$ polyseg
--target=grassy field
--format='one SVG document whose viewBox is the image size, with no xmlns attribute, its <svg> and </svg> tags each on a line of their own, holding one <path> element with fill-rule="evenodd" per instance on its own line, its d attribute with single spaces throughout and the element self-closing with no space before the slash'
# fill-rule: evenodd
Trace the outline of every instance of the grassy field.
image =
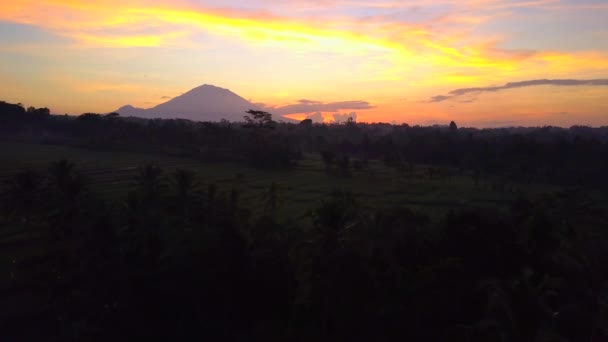
<svg viewBox="0 0 608 342">
<path fill-rule="evenodd" d="M 149 154 L 101 151 L 70 147 L 9 142 L 0 142 L 0 183 L 13 174 L 24 169 L 45 170 L 51 162 L 66 159 L 73 161 L 92 185 L 93 190 L 109 200 L 121 201 L 134 181 L 140 166 L 153 162 L 168 174 L 178 169 L 189 169 L 195 171 L 203 185 L 214 183 L 223 191 L 238 189 L 241 193 L 240 204 L 258 214 L 264 211 L 264 193 L 274 181 L 279 187 L 279 194 L 283 203 L 276 214 L 279 219 L 291 218 L 301 225 L 307 225 L 306 213 L 334 189 L 351 190 L 364 206 L 375 208 L 407 207 L 422 212 L 437 220 L 451 209 L 478 207 L 508 208 L 508 203 L 524 191 L 528 196 L 538 196 L 556 189 L 546 186 L 509 184 L 501 190 L 492 190 L 490 181 L 482 181 L 477 186 L 470 176 L 437 177 L 429 179 L 426 166 L 417 166 L 413 175 L 406 177 L 387 167 L 381 161 L 371 161 L 367 170 L 352 173 L 349 177 L 328 174 L 322 161 L 318 155 L 306 155 L 295 169 L 278 171 L 264 170 L 232 163 L 210 163 L 196 160 Z M 34 322 L 39 326 L 45 326 L 50 308 L 40 306 L 48 295 L 44 286 L 32 288 L 29 284 L 46 284 L 53 275 L 46 271 L 49 257 L 53 252 L 45 243 L 45 239 L 40 230 L 33 228 L 26 230 L 3 223 L 0 216 L 0 307 L 11 308 L 4 313 L 0 309 L 0 322 L 5 321 L 15 330 L 28 331 L 28 326 Z"/>
<path fill-rule="evenodd" d="M 347 177 L 328 174 L 322 161 L 318 155 L 306 155 L 295 169 L 274 171 L 258 169 L 241 164 L 227 163 L 211 163 L 197 160 L 149 154 L 91 150 L 73 147 L 6 142 L 0 142 L 0 181 L 20 170 L 27 169 L 45 170 L 52 161 L 67 159 L 75 163 L 80 171 L 86 176 L 94 191 L 109 199 L 122 200 L 135 178 L 139 167 L 150 162 L 163 169 L 168 174 L 178 169 L 187 169 L 195 171 L 203 185 L 214 183 L 223 191 L 239 189 L 241 205 L 258 213 L 264 210 L 264 193 L 274 181 L 279 188 L 279 195 L 283 203 L 278 212 L 279 216 L 300 219 L 326 195 L 335 189 L 351 190 L 363 205 L 375 208 L 407 207 L 424 212 L 432 217 L 441 217 L 447 210 L 471 207 L 504 207 L 521 192 L 534 196 L 555 190 L 547 186 L 509 184 L 501 190 L 492 190 L 489 181 L 483 181 L 476 185 L 470 176 L 428 177 L 425 166 L 417 166 L 412 176 L 407 177 L 387 167 L 381 161 L 371 161 L 368 168 L 362 171 L 354 171 Z"/>
</svg>

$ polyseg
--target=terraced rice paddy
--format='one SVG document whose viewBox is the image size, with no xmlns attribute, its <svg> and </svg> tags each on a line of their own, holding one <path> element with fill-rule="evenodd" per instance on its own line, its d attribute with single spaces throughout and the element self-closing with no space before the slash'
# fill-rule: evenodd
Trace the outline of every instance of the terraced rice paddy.
<svg viewBox="0 0 608 342">
<path fill-rule="evenodd" d="M 101 151 L 62 146 L 0 142 L 0 181 L 20 170 L 26 169 L 43 170 L 52 162 L 62 159 L 71 160 L 85 176 L 94 191 L 111 200 L 122 200 L 133 183 L 140 166 L 150 163 L 162 168 L 166 176 L 178 169 L 187 169 L 197 172 L 199 182 L 205 185 L 216 184 L 221 191 L 239 190 L 240 204 L 259 213 L 264 209 L 264 194 L 273 182 L 279 187 L 279 194 L 282 204 L 278 211 L 278 216 L 300 219 L 324 197 L 334 189 L 351 190 L 363 205 L 376 208 L 407 207 L 424 212 L 433 217 L 441 216 L 450 209 L 473 207 L 503 207 L 524 188 L 513 183 L 499 191 L 491 190 L 489 185 L 482 182 L 477 186 L 470 176 L 428 177 L 425 166 L 417 166 L 413 176 L 405 176 L 387 167 L 381 161 L 371 161 L 365 170 L 352 172 L 347 177 L 328 174 L 320 157 L 316 155 L 306 155 L 293 170 L 261 170 L 241 164 L 208 162 L 198 160 L 140 153 Z M 549 187 L 527 185 L 526 194 L 550 191 Z"/>
<path fill-rule="evenodd" d="M 74 162 L 92 186 L 92 190 L 111 201 L 122 201 L 134 182 L 140 166 L 152 163 L 164 170 L 165 176 L 178 169 L 188 169 L 196 172 L 201 185 L 216 184 L 220 191 L 240 190 L 240 206 L 249 208 L 254 215 L 265 211 L 264 194 L 273 182 L 278 186 L 280 199 L 283 204 L 276 213 L 278 219 L 293 219 L 299 226 L 305 225 L 309 222 L 306 214 L 334 189 L 351 190 L 362 205 L 374 208 L 406 207 L 423 212 L 436 219 L 451 209 L 474 207 L 489 207 L 508 208 L 507 203 L 518 196 L 524 187 L 512 183 L 500 191 L 492 190 L 487 181 L 483 181 L 477 186 L 470 176 L 435 177 L 430 180 L 426 167 L 419 165 L 411 176 L 405 176 L 387 167 L 381 161 L 371 161 L 365 170 L 352 172 L 347 177 L 330 174 L 318 155 L 307 155 L 293 170 L 263 170 L 236 163 L 211 163 L 198 160 L 140 153 L 100 151 L 73 147 L 6 142 L 0 142 L 0 185 L 8 177 L 25 169 L 46 170 L 52 162 L 64 159 Z M 0 309 L 0 322 L 7 322 L 14 331 L 26 331 L 33 321 L 40 327 L 50 323 L 46 317 L 52 308 L 39 305 L 50 295 L 44 285 L 33 287 L 27 284 L 44 284 L 57 275 L 48 272 L 48 263 L 56 252 L 45 243 L 46 239 L 41 230 L 33 228 L 26 230 L 3 223 L 0 216 L 0 307 L 9 308 L 10 316 L 4 317 Z M 527 185 L 526 190 L 527 195 L 551 191 L 549 187 Z"/>
</svg>

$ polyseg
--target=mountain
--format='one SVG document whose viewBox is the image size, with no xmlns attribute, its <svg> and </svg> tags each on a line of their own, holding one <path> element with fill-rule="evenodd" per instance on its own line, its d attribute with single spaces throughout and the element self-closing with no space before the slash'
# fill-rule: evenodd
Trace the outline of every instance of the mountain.
<svg viewBox="0 0 608 342">
<path fill-rule="evenodd" d="M 250 109 L 259 110 L 265 110 L 257 105 L 255 105 L 229 90 L 211 85 L 204 84 L 189 91 L 164 103 L 148 109 L 137 108 L 129 105 L 124 106 L 115 111 L 123 116 L 132 116 L 146 118 L 162 118 L 166 119 L 175 118 L 187 119 L 195 121 L 220 121 L 224 119 L 231 121 L 242 121 L 246 111 Z M 284 117 L 275 117 L 274 119 L 278 121 L 286 121 L 288 122 L 295 121 Z"/>
</svg>

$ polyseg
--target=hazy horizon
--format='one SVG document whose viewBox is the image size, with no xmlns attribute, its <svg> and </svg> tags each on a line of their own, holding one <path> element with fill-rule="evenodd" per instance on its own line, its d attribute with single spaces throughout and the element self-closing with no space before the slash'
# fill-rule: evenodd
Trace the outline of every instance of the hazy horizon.
<svg viewBox="0 0 608 342">
<path fill-rule="evenodd" d="M 18 0 L 3 6 L 0 16 L 0 86 L 1 100 L 51 109 L 53 113 L 80 114 L 86 112 L 108 113 L 128 104 L 141 108 L 151 108 L 203 84 L 209 84 L 228 89 L 251 102 L 298 120 L 313 117 L 330 121 L 335 116 L 356 115 L 358 121 L 417 124 L 422 125 L 446 124 L 453 120 L 461 126 L 471 127 L 608 125 L 608 23 L 608 4 L 601 1 L 540 0 L 526 1 L 483 0 L 436 0 L 419 2 L 321 0 L 317 1 L 222 1 L 167 0 L 92 3 L 83 1 L 53 0 L 44 1 Z"/>
</svg>

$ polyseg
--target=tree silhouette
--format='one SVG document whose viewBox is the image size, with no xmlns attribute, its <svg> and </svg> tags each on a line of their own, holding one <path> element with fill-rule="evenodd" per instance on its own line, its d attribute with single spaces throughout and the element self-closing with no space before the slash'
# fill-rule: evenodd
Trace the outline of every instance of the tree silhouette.
<svg viewBox="0 0 608 342">
<path fill-rule="evenodd" d="M 334 164 L 336 157 L 335 153 L 331 151 L 327 150 L 323 150 L 320 154 L 327 170 Z"/>
<path fill-rule="evenodd" d="M 200 184 L 196 181 L 196 174 L 193 172 L 188 170 L 180 169 L 173 173 L 170 180 L 170 184 L 171 188 L 174 192 L 176 197 L 180 202 L 185 203 L 192 199 L 196 194 L 197 191 Z"/>
<path fill-rule="evenodd" d="M 344 155 L 339 156 L 336 161 L 336 166 L 339 172 L 344 176 L 345 176 L 349 175 L 350 159 L 349 155 L 344 154 Z"/>
<path fill-rule="evenodd" d="M 8 212 L 9 216 L 19 218 L 24 222 L 28 222 L 31 218 L 33 214 L 41 203 L 43 187 L 43 178 L 39 173 L 32 171 L 24 171 L 16 174 L 7 180 L 4 189 L 3 207 Z"/>
<path fill-rule="evenodd" d="M 320 245 L 324 254 L 329 253 L 337 248 L 340 235 L 346 233 L 358 223 L 358 219 L 361 215 L 358 204 L 351 192 L 341 191 L 336 190 L 331 193 L 328 199 L 324 200 L 321 205 L 313 210 L 310 214 L 311 219 L 320 240 Z"/>
<path fill-rule="evenodd" d="M 264 111 L 254 110 L 251 109 L 245 112 L 249 114 L 244 116 L 245 122 L 246 122 L 245 127 L 252 128 L 265 128 L 274 129 L 276 126 L 276 122 L 272 120 L 272 114 Z"/>
<path fill-rule="evenodd" d="M 188 219 L 191 215 L 191 210 L 198 204 L 201 198 L 200 185 L 196 179 L 196 174 L 193 172 L 188 170 L 180 169 L 173 173 L 170 178 L 169 183 L 172 194 L 175 198 L 174 203 L 175 208 L 180 214 L 181 218 Z"/>
<path fill-rule="evenodd" d="M 278 185 L 274 182 L 270 184 L 270 185 L 266 191 L 262 194 L 262 198 L 265 203 L 265 209 L 273 212 L 277 209 L 283 204 L 283 200 L 280 195 L 280 189 Z"/>
<path fill-rule="evenodd" d="M 75 164 L 65 159 L 63 159 L 51 164 L 49 169 L 50 181 L 51 186 L 56 189 L 63 198 L 69 201 L 73 200 L 84 192 L 86 185 L 85 181 L 81 173 L 76 170 Z"/>
<path fill-rule="evenodd" d="M 142 193 L 143 200 L 157 198 L 160 194 L 161 189 L 163 184 L 161 178 L 163 171 L 162 169 L 152 164 L 148 164 L 139 168 L 138 175 L 136 179 L 136 184 Z"/>
<path fill-rule="evenodd" d="M 51 177 L 51 182 L 55 185 L 62 191 L 66 191 L 71 178 L 74 176 L 75 169 L 75 165 L 67 160 L 63 159 L 62 160 L 55 162 L 51 164 L 49 169 Z"/>
<path fill-rule="evenodd" d="M 53 163 L 44 174 L 28 171 L 6 177 L 0 190 L 0 261 L 2 280 L 2 336 L 9 340 L 112 340 L 347 341 L 357 340 L 448 341 L 606 341 L 608 240 L 606 206 L 608 140 L 605 128 L 573 127 L 568 130 L 554 127 L 498 129 L 450 128 L 358 123 L 327 125 L 273 123 L 267 113 L 251 113 L 247 124 L 198 123 L 175 120 L 149 120 L 90 114 L 77 118 L 49 115 L 44 110 L 0 103 L 0 135 L 40 141 L 39 131 L 59 141 L 108 151 L 117 147 L 148 153 L 204 158 L 275 168 L 293 166 L 302 145 L 310 153 L 320 153 L 327 168 L 339 175 L 343 155 L 381 164 L 383 157 L 387 167 L 418 169 L 416 174 L 439 178 L 459 167 L 476 182 L 517 184 L 520 200 L 508 193 L 458 204 L 440 199 L 417 204 L 404 194 L 403 202 L 382 200 L 368 194 L 363 206 L 349 191 L 337 191 L 319 200 L 306 217 L 275 214 L 281 203 L 279 180 L 295 174 L 273 172 L 256 205 L 239 198 L 238 186 L 208 184 L 202 193 L 194 172 L 183 170 L 169 173 L 166 183 L 160 167 L 143 165 L 123 198 L 118 190 L 111 199 L 94 192 L 74 164 L 65 160 Z M 450 187 L 452 191 L 465 191 L 467 185 L 478 195 L 471 183 Z M 423 193 L 427 178 L 410 183 Z M 320 188 L 332 180 L 321 173 L 317 175 Z M 525 186 L 540 181 L 546 190 Z M 246 172 L 238 166 L 226 175 Z M 412 212 L 411 205 L 433 216 Z M 296 200 L 289 210 L 305 202 Z"/>
<path fill-rule="evenodd" d="M 455 122 L 453 121 L 451 121 L 449 125 L 449 127 L 450 131 L 455 132 L 459 129 L 458 128 Z"/>
</svg>

